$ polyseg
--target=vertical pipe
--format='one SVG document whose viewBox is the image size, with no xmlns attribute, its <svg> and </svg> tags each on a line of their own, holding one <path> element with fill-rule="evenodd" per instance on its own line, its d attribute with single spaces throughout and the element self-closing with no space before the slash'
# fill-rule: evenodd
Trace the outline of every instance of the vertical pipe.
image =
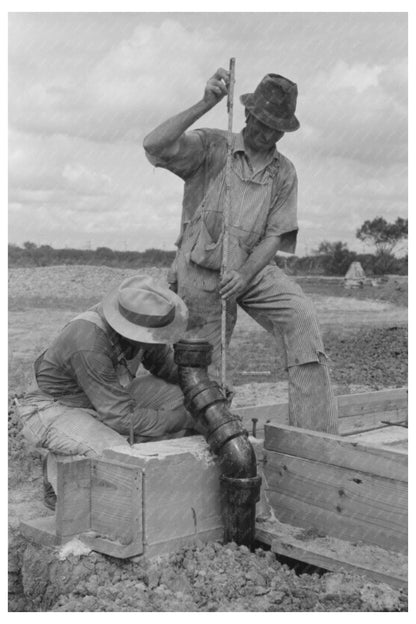
<svg viewBox="0 0 416 624">
<path fill-rule="evenodd" d="M 185 405 L 202 429 L 212 452 L 217 454 L 221 471 L 221 486 L 224 522 L 224 542 L 232 541 L 253 548 L 255 533 L 255 509 L 260 493 L 261 477 L 257 476 L 257 465 L 254 450 L 242 425 L 240 419 L 229 411 L 226 400 L 217 383 L 208 379 L 207 368 L 211 361 L 212 346 L 207 342 L 196 340 L 182 340 L 174 345 L 175 361 L 178 366 L 179 382 L 185 398 Z"/>
</svg>

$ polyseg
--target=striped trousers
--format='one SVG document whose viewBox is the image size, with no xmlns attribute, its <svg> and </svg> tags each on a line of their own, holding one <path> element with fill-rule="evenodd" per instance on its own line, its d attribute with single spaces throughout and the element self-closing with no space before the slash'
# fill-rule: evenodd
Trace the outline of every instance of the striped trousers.
<svg viewBox="0 0 416 624">
<path fill-rule="evenodd" d="M 229 345 L 236 322 L 238 305 L 283 345 L 288 373 L 290 425 L 333 433 L 338 433 L 337 406 L 331 386 L 326 356 L 316 315 L 312 302 L 305 296 L 301 288 L 286 276 L 284 272 L 276 266 L 268 265 L 253 278 L 245 292 L 235 300 L 227 302 L 226 340 Z M 218 294 L 219 273 L 196 265 L 179 251 L 177 258 L 178 293 L 188 306 L 190 316 L 186 336 L 190 338 L 195 337 L 209 341 L 213 346 L 213 362 L 209 374 L 218 381 L 220 374 L 221 352 L 221 300 Z"/>
<path fill-rule="evenodd" d="M 47 469 L 48 478 L 56 493 L 57 481 L 57 458 L 65 456 L 75 461 L 81 458 L 99 455 L 106 449 L 129 445 L 127 437 L 103 423 L 94 409 L 69 406 L 42 393 L 34 382 L 32 387 L 21 400 L 17 410 L 23 425 L 23 435 L 32 446 L 48 450 Z M 140 410 L 136 410 L 134 417 L 134 443 L 182 437 L 194 432 L 194 421 L 184 408 L 182 392 L 178 385 L 171 384 L 150 374 L 135 378 L 129 385 L 129 390 L 140 408 L 154 411 L 152 426 L 146 429 L 145 435 L 141 434 Z M 169 418 L 165 417 L 169 410 Z"/>
</svg>

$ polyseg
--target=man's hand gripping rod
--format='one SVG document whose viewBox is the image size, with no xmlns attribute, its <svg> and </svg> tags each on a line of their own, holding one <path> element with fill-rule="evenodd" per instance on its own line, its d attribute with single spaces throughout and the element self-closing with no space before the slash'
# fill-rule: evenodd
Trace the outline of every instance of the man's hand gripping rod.
<svg viewBox="0 0 416 624">
<path fill-rule="evenodd" d="M 231 170 L 232 148 L 233 101 L 235 77 L 235 58 L 231 58 L 229 69 L 229 82 L 227 102 L 228 118 L 227 153 L 225 180 L 225 202 L 223 216 L 223 248 L 221 270 L 221 279 L 227 271 L 228 261 L 229 235 L 229 225 L 231 205 Z M 223 298 L 221 301 L 222 306 L 221 315 L 221 381 L 223 392 L 226 393 L 226 332 L 227 310 L 227 301 Z"/>
</svg>

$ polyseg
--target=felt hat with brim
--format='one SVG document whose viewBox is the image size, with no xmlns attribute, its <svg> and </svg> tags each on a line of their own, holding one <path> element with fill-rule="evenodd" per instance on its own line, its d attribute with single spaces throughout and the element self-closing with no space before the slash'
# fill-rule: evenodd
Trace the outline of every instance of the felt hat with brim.
<svg viewBox="0 0 416 624">
<path fill-rule="evenodd" d="M 102 303 L 104 316 L 111 327 L 122 336 L 135 342 L 167 344 L 176 342 L 182 337 L 186 329 L 188 317 L 188 310 L 182 299 L 166 286 L 147 275 L 139 274 L 126 279 L 116 288 L 109 292 L 104 298 Z"/>
<path fill-rule="evenodd" d="M 257 87 L 254 93 L 241 95 L 240 101 L 253 116 L 267 126 L 279 131 L 290 132 L 297 130 L 301 125 L 295 115 L 297 96 L 298 93 L 296 84 L 288 79 L 277 74 L 267 74 Z"/>
</svg>

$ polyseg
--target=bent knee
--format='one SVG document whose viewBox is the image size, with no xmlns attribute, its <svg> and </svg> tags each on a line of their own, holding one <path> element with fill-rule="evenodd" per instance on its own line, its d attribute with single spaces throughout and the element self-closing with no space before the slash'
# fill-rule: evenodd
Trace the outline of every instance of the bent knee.
<svg viewBox="0 0 416 624">
<path fill-rule="evenodd" d="M 308 298 L 303 296 L 301 297 L 297 297 L 293 300 L 293 304 L 291 310 L 291 314 L 290 325 L 296 327 L 305 327 L 317 325 L 317 317 L 315 308 L 312 301 Z"/>
</svg>

